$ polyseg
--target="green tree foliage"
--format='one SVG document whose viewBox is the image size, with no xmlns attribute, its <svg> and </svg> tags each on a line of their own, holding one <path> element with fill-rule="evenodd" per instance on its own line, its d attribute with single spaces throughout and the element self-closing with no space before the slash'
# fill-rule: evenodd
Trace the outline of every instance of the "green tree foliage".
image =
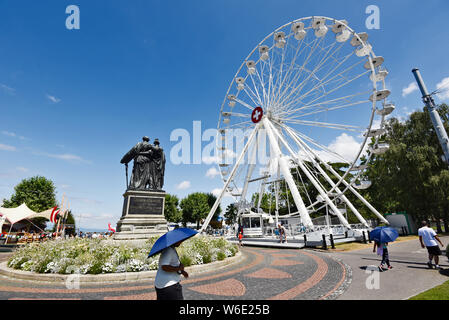
<svg viewBox="0 0 449 320">
<path fill-rule="evenodd" d="M 395 118 L 389 120 L 386 126 L 387 132 L 382 139 L 390 145 L 390 149 L 386 154 L 372 158 L 365 176 L 374 183 L 366 192 L 367 199 L 379 210 L 384 213 L 405 211 L 413 216 L 417 222 L 427 218 L 437 221 L 443 219 L 446 227 L 448 223 L 449 207 L 449 172 L 447 164 L 442 160 L 443 152 L 427 110 L 413 113 L 407 121 L 401 122 Z M 445 126 L 449 132 L 449 106 L 442 104 L 438 109 Z M 441 232 L 441 226 L 437 223 L 438 231 Z"/>
<path fill-rule="evenodd" d="M 19 206 L 24 203 L 32 210 L 36 212 L 42 212 L 52 207 L 57 206 L 55 186 L 53 182 L 41 176 L 36 176 L 31 178 L 22 180 L 14 189 L 15 191 L 9 200 L 4 198 L 2 207 L 9 208 L 14 208 Z M 46 225 L 46 219 L 42 218 L 36 218 L 31 221 L 42 229 L 44 229 Z"/>
<path fill-rule="evenodd" d="M 232 203 L 233 204 L 228 205 L 225 212 L 224 216 L 227 224 L 229 225 L 233 224 L 237 222 L 237 209 L 236 205 Z"/>
<path fill-rule="evenodd" d="M 188 222 L 197 223 L 198 229 L 201 221 L 206 218 L 216 200 L 216 198 L 213 194 L 209 193 L 194 193 L 189 195 L 180 202 L 180 206 L 182 210 L 182 221 L 184 225 Z M 219 206 L 213 217 L 213 220 L 217 220 L 218 217 L 221 212 L 221 208 Z"/>
<path fill-rule="evenodd" d="M 177 223 L 181 222 L 182 220 L 182 215 L 181 211 L 179 207 L 179 199 L 176 195 L 166 194 L 165 199 L 164 215 L 166 220 L 170 222 Z"/>
</svg>

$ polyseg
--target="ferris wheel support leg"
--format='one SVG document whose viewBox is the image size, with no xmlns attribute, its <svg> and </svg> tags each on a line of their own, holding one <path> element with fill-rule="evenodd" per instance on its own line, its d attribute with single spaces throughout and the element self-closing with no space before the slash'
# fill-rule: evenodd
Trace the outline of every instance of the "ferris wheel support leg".
<svg viewBox="0 0 449 320">
<path fill-rule="evenodd" d="M 200 233 L 201 233 L 206 229 L 210 222 L 210 221 L 215 213 L 230 183 L 234 177 L 236 173 L 237 169 L 242 161 L 245 155 L 248 151 L 249 147 L 253 141 L 255 136 L 258 131 L 260 127 L 259 123 L 254 129 L 250 136 L 246 145 L 245 146 L 233 168 L 233 169 L 227 181 L 221 191 L 209 213 L 199 232 Z"/>
<path fill-rule="evenodd" d="M 242 200 L 246 199 L 246 195 L 248 190 L 249 181 L 251 178 L 255 167 L 257 152 L 257 143 L 258 142 L 256 142 L 253 147 L 252 153 L 250 161 L 251 161 L 249 166 L 248 169 L 247 174 L 245 179 L 245 183 L 243 189 L 241 198 Z M 257 138 L 256 136 L 256 141 L 257 141 Z"/>
<path fill-rule="evenodd" d="M 343 183 L 366 207 L 380 219 L 383 223 L 390 224 L 370 203 L 358 192 L 347 182 L 343 179 Z M 327 165 L 327 167 L 331 172 L 333 174 L 338 178 L 341 179 L 341 177 L 331 166 Z"/>
<path fill-rule="evenodd" d="M 310 172 L 304 165 L 301 160 L 297 155 L 290 147 L 281 135 L 276 131 L 275 131 L 280 140 L 289 151 L 292 156 L 295 160 L 301 170 L 305 173 L 308 178 L 312 183 L 316 189 L 339 219 L 340 221 L 346 228 L 351 229 L 349 224 L 340 211 L 332 201 L 329 197 L 327 193 L 319 184 Z M 271 129 L 276 130 L 274 127 Z"/>
<path fill-rule="evenodd" d="M 281 150 L 270 125 L 268 118 L 264 117 L 263 124 L 267 132 L 272 149 L 275 154 L 275 157 L 279 159 L 279 163 L 280 169 L 288 185 L 295 203 L 299 211 L 301 219 L 305 226 L 309 228 L 314 228 L 314 226 L 304 203 L 300 195 L 295 182 L 289 168 L 288 161 L 282 154 Z"/>
<path fill-rule="evenodd" d="M 359 200 L 374 214 L 380 219 L 383 223 L 390 224 L 369 202 L 358 192 L 346 181 L 344 179 L 342 182 Z M 332 167 L 325 162 L 321 161 L 331 173 L 339 179 L 342 179 L 342 176 L 335 171 Z"/>
<path fill-rule="evenodd" d="M 315 159 L 318 159 L 321 163 L 326 164 L 321 158 L 318 154 L 317 154 L 298 137 L 290 130 L 287 127 L 286 130 L 293 139 L 294 139 L 298 146 L 303 147 L 303 149 L 307 149 L 314 157 L 309 157 L 314 165 L 333 188 L 339 193 L 341 193 L 341 191 L 336 185 L 333 181 L 322 168 L 320 165 Z M 350 209 L 362 224 L 363 224 L 367 227 L 369 226 L 367 222 L 363 217 L 344 194 L 342 194 L 341 199 L 347 204 Z"/>
</svg>

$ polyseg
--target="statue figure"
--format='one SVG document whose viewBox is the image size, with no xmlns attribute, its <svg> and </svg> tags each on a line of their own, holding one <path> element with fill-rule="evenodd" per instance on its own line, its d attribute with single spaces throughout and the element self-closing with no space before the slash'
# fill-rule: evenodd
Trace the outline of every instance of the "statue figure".
<svg viewBox="0 0 449 320">
<path fill-rule="evenodd" d="M 165 164 L 166 162 L 165 155 L 162 148 L 160 147 L 160 143 L 158 139 L 155 139 L 154 143 L 151 147 L 151 151 L 141 152 L 140 155 L 149 157 L 148 167 L 149 175 L 148 183 L 151 190 L 162 190 L 164 182 Z"/>
<path fill-rule="evenodd" d="M 152 149 L 152 145 L 149 143 L 150 139 L 146 136 L 142 138 L 142 142 L 137 143 L 121 160 L 121 163 L 126 165 L 126 173 L 128 168 L 128 163 L 132 160 L 134 160 L 134 164 L 130 181 L 127 189 L 141 190 L 151 188 L 150 183 L 150 157 L 144 153 L 149 153 Z"/>
<path fill-rule="evenodd" d="M 165 166 L 166 160 L 165 155 L 163 150 L 160 146 L 159 140 L 155 139 L 153 148 L 152 149 L 152 153 L 150 161 L 150 173 L 152 184 L 152 188 L 155 190 L 162 190 L 164 183 Z"/>
<path fill-rule="evenodd" d="M 139 143 L 135 146 L 122 158 L 121 163 L 126 165 L 126 171 L 127 173 L 128 163 L 132 160 L 134 160 L 134 165 L 128 189 L 139 190 L 162 190 L 164 183 L 165 166 L 166 160 L 164 152 L 160 145 L 159 140 L 155 138 L 154 145 L 150 145 L 148 137 L 143 137 L 143 141 Z"/>
</svg>

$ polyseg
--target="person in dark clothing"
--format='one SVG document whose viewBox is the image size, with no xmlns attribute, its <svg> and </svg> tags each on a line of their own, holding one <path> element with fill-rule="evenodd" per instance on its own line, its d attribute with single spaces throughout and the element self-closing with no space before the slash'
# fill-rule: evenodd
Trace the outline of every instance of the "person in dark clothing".
<svg viewBox="0 0 449 320">
<path fill-rule="evenodd" d="M 390 264 L 388 248 L 388 243 L 381 243 L 377 241 L 374 242 L 373 252 L 376 252 L 376 247 L 377 249 L 377 254 L 381 256 L 383 258 L 379 267 L 379 271 L 382 272 L 386 270 L 390 270 L 393 268 Z M 386 263 L 387 269 L 383 268 Z"/>
</svg>

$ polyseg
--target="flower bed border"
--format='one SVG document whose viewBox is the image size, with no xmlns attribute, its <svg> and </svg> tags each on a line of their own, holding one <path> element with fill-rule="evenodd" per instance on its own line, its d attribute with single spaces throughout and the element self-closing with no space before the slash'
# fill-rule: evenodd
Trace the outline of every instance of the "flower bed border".
<svg viewBox="0 0 449 320">
<path fill-rule="evenodd" d="M 146 280 L 154 280 L 157 271 L 152 271 L 132 272 L 99 274 L 95 275 L 89 274 L 79 274 L 79 283 L 96 283 L 119 282 L 137 281 Z M 42 274 L 14 269 L 7 266 L 7 262 L 2 262 L 0 265 L 0 274 L 7 277 L 30 281 L 66 283 L 68 279 L 73 279 L 74 274 Z M 246 259 L 246 255 L 243 255 L 241 251 L 238 251 L 235 256 L 227 258 L 221 261 L 217 261 L 207 264 L 186 267 L 186 271 L 192 275 L 223 268 L 239 263 Z"/>
</svg>

